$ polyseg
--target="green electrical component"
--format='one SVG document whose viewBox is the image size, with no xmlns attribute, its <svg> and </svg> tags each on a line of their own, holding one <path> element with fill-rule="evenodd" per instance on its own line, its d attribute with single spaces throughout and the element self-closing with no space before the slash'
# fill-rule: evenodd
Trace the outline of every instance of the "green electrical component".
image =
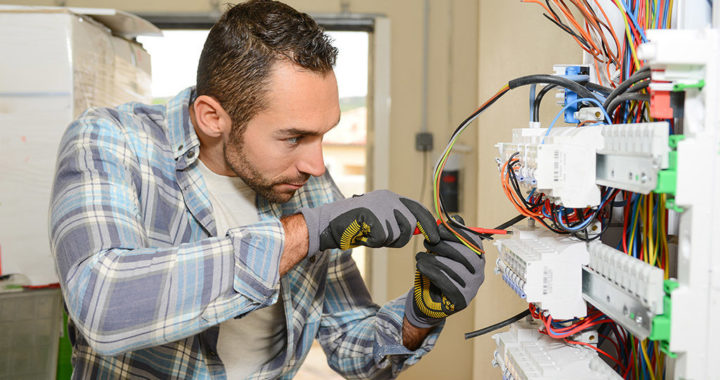
<svg viewBox="0 0 720 380">
<path fill-rule="evenodd" d="M 673 86 L 673 91 L 685 91 L 686 89 L 695 88 L 700 89 L 700 90 L 704 87 L 705 83 L 704 79 L 702 79 L 695 83 L 685 84 L 681 83 L 675 84 Z"/>
<path fill-rule="evenodd" d="M 669 137 L 668 144 L 671 149 L 668 155 L 668 168 L 659 172 L 658 173 L 658 179 L 656 188 L 654 190 L 655 193 L 660 193 L 669 194 L 675 197 L 677 186 L 677 150 L 678 142 L 684 139 L 684 135 L 671 135 Z M 683 212 L 683 209 L 675 204 L 674 198 L 669 198 L 666 203 L 666 207 L 677 212 Z"/>
<path fill-rule="evenodd" d="M 676 280 L 664 280 L 664 289 L 665 295 L 663 300 L 664 314 L 655 316 L 652 321 L 652 327 L 649 339 L 653 341 L 659 341 L 661 350 L 670 357 L 674 358 L 678 356 L 669 350 L 671 331 L 671 312 L 672 302 L 671 293 L 679 286 Z"/>
</svg>

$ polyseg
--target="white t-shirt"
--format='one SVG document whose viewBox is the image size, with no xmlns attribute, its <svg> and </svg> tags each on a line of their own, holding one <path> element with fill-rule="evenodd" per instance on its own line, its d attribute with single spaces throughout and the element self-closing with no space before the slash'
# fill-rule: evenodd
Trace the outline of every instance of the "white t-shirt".
<svg viewBox="0 0 720 380">
<path fill-rule="evenodd" d="M 249 313 L 239 319 L 232 319 L 221 323 L 217 345 L 217 352 L 225 367 L 228 379 L 233 380 L 246 378 L 285 349 L 286 339 L 286 331 L 284 311 L 281 298 L 273 305 Z M 200 170 L 205 180 L 219 236 L 224 236 L 228 229 L 258 222 L 258 213 L 255 202 L 256 194 L 238 177 L 230 177 L 216 174 L 207 168 L 202 161 L 198 160 Z"/>
</svg>

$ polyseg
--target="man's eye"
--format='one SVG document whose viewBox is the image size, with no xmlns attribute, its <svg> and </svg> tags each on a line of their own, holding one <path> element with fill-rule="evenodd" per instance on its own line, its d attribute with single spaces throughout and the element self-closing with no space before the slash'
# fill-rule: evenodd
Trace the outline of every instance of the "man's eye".
<svg viewBox="0 0 720 380">
<path fill-rule="evenodd" d="M 291 138 L 287 138 L 286 141 L 287 142 L 292 145 L 294 145 L 298 144 L 301 138 L 302 137 L 293 137 Z"/>
</svg>

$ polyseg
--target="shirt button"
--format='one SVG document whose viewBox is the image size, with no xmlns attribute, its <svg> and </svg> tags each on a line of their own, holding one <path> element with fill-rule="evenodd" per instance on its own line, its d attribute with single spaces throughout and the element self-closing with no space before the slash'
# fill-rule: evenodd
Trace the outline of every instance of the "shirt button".
<svg viewBox="0 0 720 380">
<path fill-rule="evenodd" d="M 315 263 L 316 260 L 316 256 L 313 256 L 309 258 L 309 262 L 311 263 Z"/>
<path fill-rule="evenodd" d="M 209 351 L 208 354 L 209 357 L 213 358 L 217 358 L 217 353 L 213 351 Z"/>
<path fill-rule="evenodd" d="M 195 155 L 195 151 L 193 150 L 191 150 L 187 152 L 186 156 L 188 159 L 192 159 Z"/>
<path fill-rule="evenodd" d="M 181 151 L 184 147 L 184 145 L 179 145 L 177 149 L 179 151 Z"/>
</svg>

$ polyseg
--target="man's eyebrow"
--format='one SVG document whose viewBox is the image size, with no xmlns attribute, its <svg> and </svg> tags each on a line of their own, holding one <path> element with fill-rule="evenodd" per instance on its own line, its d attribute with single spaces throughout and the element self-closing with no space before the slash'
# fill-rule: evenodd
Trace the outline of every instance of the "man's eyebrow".
<svg viewBox="0 0 720 380">
<path fill-rule="evenodd" d="M 275 132 L 276 135 L 285 136 L 317 136 L 321 135 L 321 133 L 314 131 L 305 130 L 296 128 L 285 128 L 287 129 L 282 129 Z"/>
</svg>

